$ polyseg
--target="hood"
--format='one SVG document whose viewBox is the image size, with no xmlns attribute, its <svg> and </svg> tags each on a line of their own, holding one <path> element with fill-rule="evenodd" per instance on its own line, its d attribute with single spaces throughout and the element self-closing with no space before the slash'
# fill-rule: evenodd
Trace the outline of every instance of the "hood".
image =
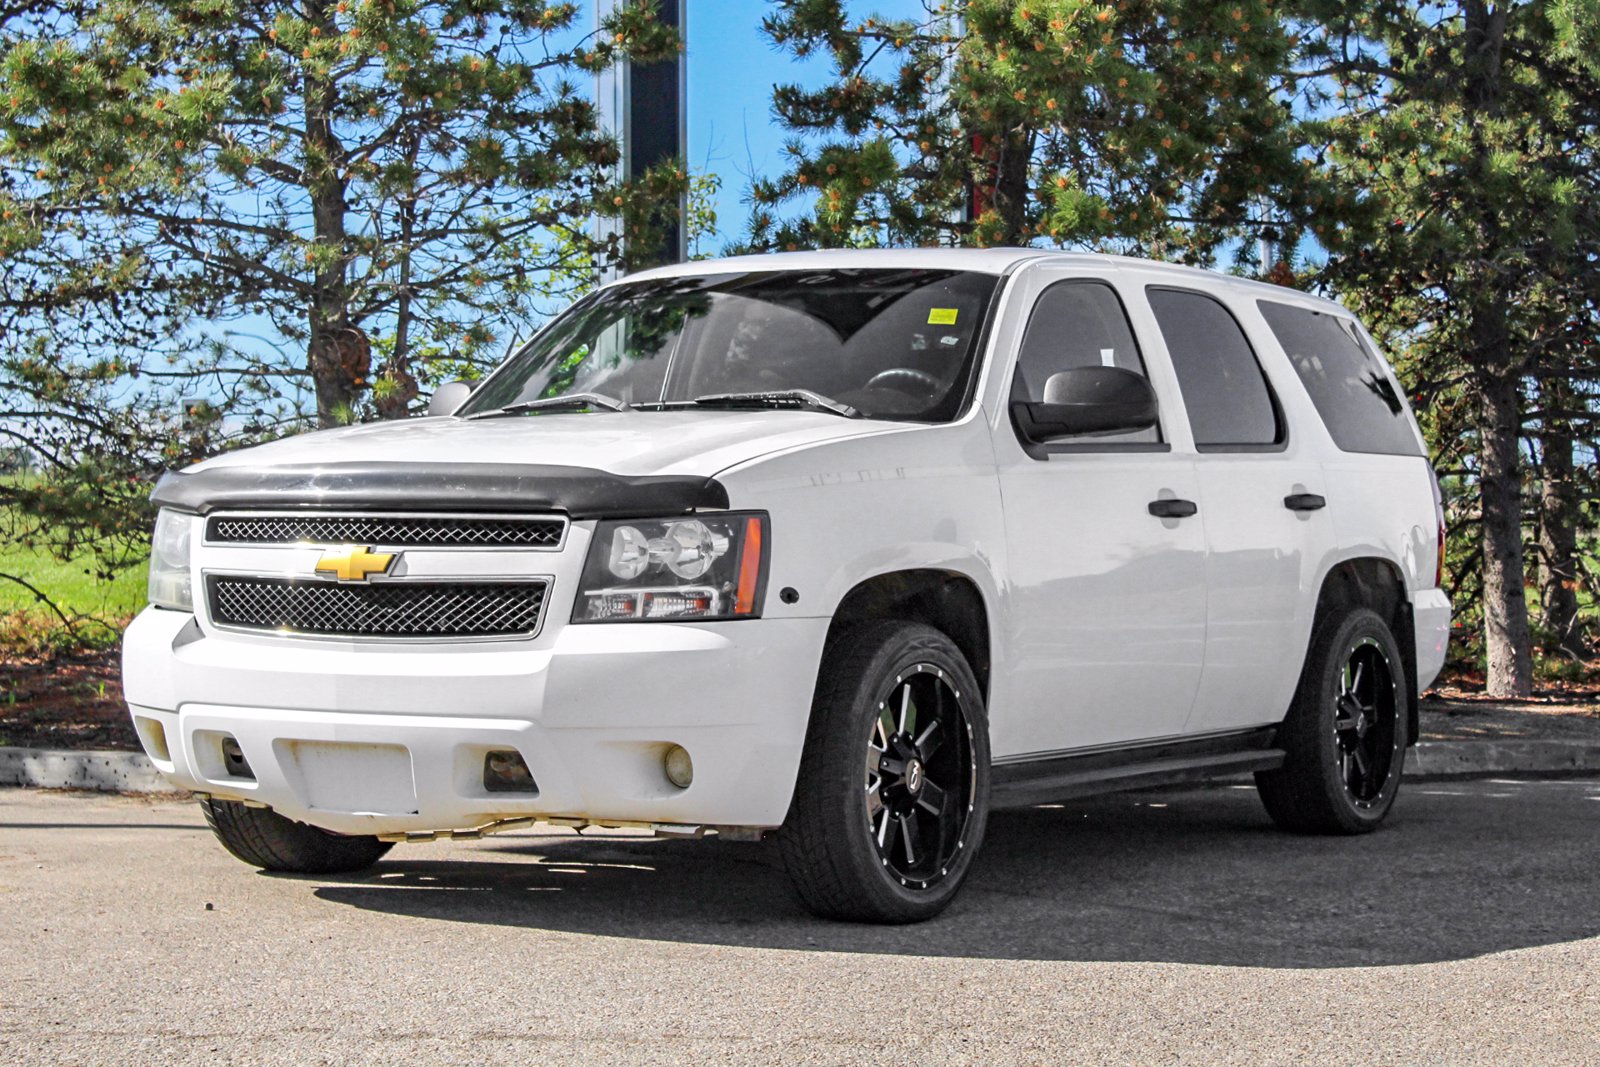
<svg viewBox="0 0 1600 1067">
<path fill-rule="evenodd" d="M 904 431 L 911 425 L 846 419 L 821 413 L 782 411 L 732 412 L 670 411 L 557 414 L 466 420 L 447 417 L 360 426 L 314 433 L 220 456 L 162 478 L 151 497 L 157 505 L 202 514 L 218 509 L 335 508 L 414 511 L 456 509 L 565 512 L 573 518 L 606 518 L 727 509 L 730 498 L 715 473 L 766 454 L 844 438 Z"/>
<path fill-rule="evenodd" d="M 479 419 L 438 417 L 369 424 L 310 433 L 215 457 L 187 469 L 189 473 L 237 467 L 305 466 L 371 464 L 517 464 L 587 468 L 621 476 L 686 475 L 705 477 L 764 454 L 827 441 L 913 429 L 916 424 L 846 419 L 834 415 L 800 411 L 672 411 L 559 413 Z"/>
</svg>

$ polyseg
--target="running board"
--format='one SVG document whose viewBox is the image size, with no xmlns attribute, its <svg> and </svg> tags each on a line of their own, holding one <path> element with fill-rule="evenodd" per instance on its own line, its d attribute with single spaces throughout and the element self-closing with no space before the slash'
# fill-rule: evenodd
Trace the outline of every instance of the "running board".
<svg viewBox="0 0 1600 1067">
<path fill-rule="evenodd" d="M 1203 738 L 1167 741 L 1118 749 L 1103 749 L 1063 753 L 996 765 L 991 770 L 991 806 L 996 809 L 1020 807 L 1106 793 L 1186 783 L 1279 768 L 1286 757 L 1281 749 L 1268 747 L 1274 739 L 1275 727 Z"/>
</svg>

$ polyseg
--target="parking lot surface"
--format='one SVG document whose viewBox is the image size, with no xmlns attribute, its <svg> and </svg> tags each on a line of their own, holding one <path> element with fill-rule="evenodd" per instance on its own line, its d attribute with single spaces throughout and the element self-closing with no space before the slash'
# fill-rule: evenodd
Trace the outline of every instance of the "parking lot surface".
<svg viewBox="0 0 1600 1067">
<path fill-rule="evenodd" d="M 0 1061 L 7 1064 L 794 1063 L 1595 1064 L 1600 1052 L 1600 780 L 1409 783 L 1384 831 L 1358 839 L 1300 838 L 1274 832 L 1248 787 L 1132 794 L 996 815 L 974 878 L 947 914 L 919 927 L 877 928 L 818 922 L 797 908 L 768 844 L 657 840 L 630 833 L 521 832 L 477 842 L 399 846 L 372 872 L 326 879 L 260 875 L 224 854 L 189 803 L 0 789 Z"/>
</svg>

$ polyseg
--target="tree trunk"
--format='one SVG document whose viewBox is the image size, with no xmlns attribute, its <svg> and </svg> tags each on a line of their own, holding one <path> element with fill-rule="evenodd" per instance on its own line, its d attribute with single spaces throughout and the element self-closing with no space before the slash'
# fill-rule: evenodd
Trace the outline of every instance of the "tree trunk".
<svg viewBox="0 0 1600 1067">
<path fill-rule="evenodd" d="M 1501 364 L 1479 367 L 1479 482 L 1482 514 L 1483 606 L 1489 696 L 1514 698 L 1532 695 L 1531 634 L 1524 591 L 1525 569 L 1521 520 L 1520 381 L 1513 369 Z M 1486 315 L 1475 323 L 1480 359 L 1490 358 L 1496 349 L 1493 334 L 1500 334 L 1499 352 L 1504 356 L 1504 316 Z"/>
<path fill-rule="evenodd" d="M 381 395 L 375 394 L 375 405 L 381 418 L 388 419 L 404 418 L 409 412 L 410 404 L 421 392 L 409 364 L 409 332 L 412 318 L 411 303 L 411 250 L 415 232 L 416 202 L 413 194 L 401 199 L 399 207 L 399 220 L 401 245 L 394 345 L 387 364 L 381 371 L 387 382 L 387 391 Z M 416 152 L 414 144 L 410 155 L 414 162 Z"/>
<path fill-rule="evenodd" d="M 1029 132 L 1009 131 L 1001 141 L 1003 148 L 998 162 L 994 204 L 1003 221 L 1004 232 L 1000 243 L 1009 246 L 1026 245 L 1029 237 L 1022 232 L 1027 219 L 1029 204 L 1028 168 L 1032 153 L 1032 136 Z"/>
<path fill-rule="evenodd" d="M 308 363 L 315 387 L 319 427 L 337 426 L 348 420 L 370 373 L 370 347 L 364 334 L 349 321 L 347 268 L 346 183 L 341 174 L 343 149 L 332 127 L 337 88 L 326 76 L 312 74 L 308 68 L 305 81 L 305 149 L 308 189 L 313 219 L 314 255 L 318 256 L 309 316 Z M 324 33 L 338 33 L 328 0 L 307 0 L 303 7 L 306 20 L 322 27 Z"/>
<path fill-rule="evenodd" d="M 1543 625 L 1550 633 L 1551 649 L 1580 660 L 1585 655 L 1585 644 L 1579 617 L 1577 535 L 1579 505 L 1573 458 L 1574 443 L 1569 422 L 1559 412 L 1571 409 L 1571 387 L 1563 382 L 1551 382 L 1542 390 L 1546 414 L 1540 438 L 1543 463 L 1540 509 L 1540 585 Z"/>
<path fill-rule="evenodd" d="M 1525 596 L 1525 566 L 1521 520 L 1521 361 L 1512 357 L 1508 301 L 1492 269 L 1479 273 L 1469 269 L 1461 279 L 1474 293 L 1464 304 L 1470 311 L 1471 360 L 1478 386 L 1479 481 L 1482 516 L 1483 607 L 1489 695 L 1500 697 L 1527 697 L 1532 691 L 1531 635 Z M 1472 119 L 1473 173 L 1486 182 L 1492 153 L 1483 136 L 1484 122 L 1501 114 L 1501 77 L 1508 5 L 1490 6 L 1487 0 L 1464 0 L 1463 96 Z M 1483 261 L 1492 262 L 1508 238 L 1502 233 L 1495 204 L 1485 201 L 1479 205 Z"/>
</svg>

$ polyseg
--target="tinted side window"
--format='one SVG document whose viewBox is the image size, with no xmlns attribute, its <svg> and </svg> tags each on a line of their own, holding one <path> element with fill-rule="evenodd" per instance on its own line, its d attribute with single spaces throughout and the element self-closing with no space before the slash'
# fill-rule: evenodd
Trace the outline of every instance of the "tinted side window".
<svg viewBox="0 0 1600 1067">
<path fill-rule="evenodd" d="M 1270 446 L 1283 441 L 1282 425 L 1270 389 L 1248 340 L 1230 312 L 1215 299 L 1190 291 L 1150 288 L 1147 294 L 1172 360 L 1197 447 Z"/>
<path fill-rule="evenodd" d="M 1423 455 L 1401 399 L 1382 360 L 1365 343 L 1352 323 L 1343 317 L 1263 300 L 1259 308 L 1291 361 L 1337 446 L 1343 451 L 1403 455 Z"/>
<path fill-rule="evenodd" d="M 1108 284 L 1090 281 L 1066 281 L 1054 283 L 1041 294 L 1033 307 L 1022 344 L 1012 391 L 1013 401 L 1042 402 L 1046 380 L 1059 371 L 1085 366 L 1115 366 L 1145 376 L 1145 368 L 1120 299 Z M 1085 436 L 1096 442 L 1160 442 L 1159 430 L 1153 427 L 1141 431 Z"/>
</svg>

